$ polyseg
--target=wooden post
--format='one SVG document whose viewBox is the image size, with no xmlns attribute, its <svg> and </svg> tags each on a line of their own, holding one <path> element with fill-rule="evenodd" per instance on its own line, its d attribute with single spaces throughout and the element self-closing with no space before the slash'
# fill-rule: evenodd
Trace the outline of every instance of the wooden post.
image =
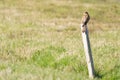
<svg viewBox="0 0 120 80">
<path fill-rule="evenodd" d="M 86 24 L 83 28 L 82 24 L 83 25 L 82 23 L 81 25 L 81 30 L 84 28 L 85 30 L 85 32 L 80 31 L 82 32 L 82 36 L 84 48 L 86 57 L 87 64 L 89 75 L 90 78 L 94 78 L 95 77 L 94 72 L 94 65 L 92 55 L 90 44 L 88 31 L 87 26 Z"/>
</svg>

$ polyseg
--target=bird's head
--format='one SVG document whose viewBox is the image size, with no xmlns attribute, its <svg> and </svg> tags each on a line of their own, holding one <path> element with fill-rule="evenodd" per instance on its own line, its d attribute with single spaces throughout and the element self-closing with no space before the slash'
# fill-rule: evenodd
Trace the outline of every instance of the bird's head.
<svg viewBox="0 0 120 80">
<path fill-rule="evenodd" d="M 88 14 L 87 10 L 85 13 L 86 14 Z"/>
<path fill-rule="evenodd" d="M 87 11 L 82 14 L 85 16 L 89 16 L 88 12 Z"/>
<path fill-rule="evenodd" d="M 90 14 L 86 11 L 85 13 L 84 11 L 84 15 L 88 15 Z"/>
</svg>

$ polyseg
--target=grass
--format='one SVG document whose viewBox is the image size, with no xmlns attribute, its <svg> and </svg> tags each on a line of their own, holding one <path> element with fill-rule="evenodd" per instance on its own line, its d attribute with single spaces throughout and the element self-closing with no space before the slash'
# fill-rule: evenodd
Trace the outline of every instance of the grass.
<svg viewBox="0 0 120 80">
<path fill-rule="evenodd" d="M 90 39 L 93 56 L 95 68 L 96 76 L 94 80 L 120 80 L 120 54 L 119 56 L 120 48 L 120 27 L 119 29 L 120 22 L 120 18 L 119 20 L 120 14 L 120 2 L 117 0 L 90 0 L 92 1 L 84 0 L 59 0 L 61 1 L 55 0 L 20 0 L 22 1 L 16 0 L 0 0 L 0 80 L 90 80 L 88 76 L 88 72 L 86 62 L 82 41 L 82 39 L 79 26 L 80 26 L 80 22 L 83 11 L 87 11 L 90 13 L 91 19 L 88 25 L 90 35 Z"/>
</svg>

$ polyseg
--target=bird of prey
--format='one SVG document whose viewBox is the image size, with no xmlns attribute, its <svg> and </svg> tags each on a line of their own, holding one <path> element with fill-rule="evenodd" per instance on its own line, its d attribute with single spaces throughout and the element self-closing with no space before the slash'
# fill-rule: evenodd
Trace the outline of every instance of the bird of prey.
<svg viewBox="0 0 120 80">
<path fill-rule="evenodd" d="M 89 12 L 85 12 L 83 15 L 81 22 L 82 24 L 82 28 L 83 28 L 82 32 L 85 32 L 87 23 L 89 22 L 90 18 L 89 14 L 87 13 Z"/>
</svg>

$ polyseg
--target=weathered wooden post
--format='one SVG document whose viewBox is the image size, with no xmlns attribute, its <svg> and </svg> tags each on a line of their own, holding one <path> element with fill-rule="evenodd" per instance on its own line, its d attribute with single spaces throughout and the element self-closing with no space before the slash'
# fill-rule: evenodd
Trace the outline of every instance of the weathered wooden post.
<svg viewBox="0 0 120 80">
<path fill-rule="evenodd" d="M 92 55 L 90 44 L 88 31 L 87 26 L 87 24 L 90 18 L 88 12 L 85 12 L 82 19 L 81 25 L 81 29 L 83 42 L 85 52 L 88 69 L 89 75 L 90 78 L 94 78 L 95 77 L 94 70 L 94 65 Z"/>
</svg>

